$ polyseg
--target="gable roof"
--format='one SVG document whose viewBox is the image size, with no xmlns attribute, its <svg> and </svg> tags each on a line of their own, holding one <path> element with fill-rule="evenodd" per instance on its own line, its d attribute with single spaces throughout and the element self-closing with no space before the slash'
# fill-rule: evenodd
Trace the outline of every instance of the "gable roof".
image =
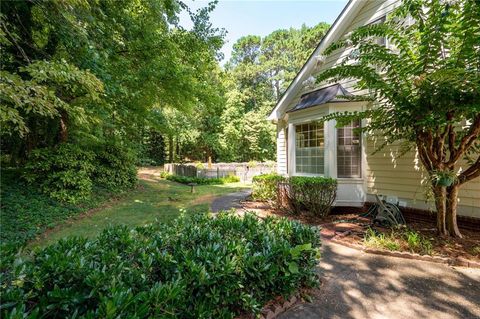
<svg viewBox="0 0 480 319">
<path fill-rule="evenodd" d="M 285 110 L 302 86 L 302 82 L 308 77 L 317 65 L 317 57 L 332 43 L 338 40 L 343 34 L 345 30 L 355 17 L 366 2 L 361 0 L 350 0 L 335 21 L 318 45 L 307 61 L 290 84 L 268 117 L 268 120 L 275 121 L 282 117 L 285 112 Z"/>
<path fill-rule="evenodd" d="M 303 94 L 298 104 L 292 109 L 287 112 L 287 113 L 305 109 L 315 106 L 328 103 L 335 102 L 343 102 L 349 100 L 341 96 L 351 96 L 352 94 L 347 91 L 343 86 L 337 83 L 308 93 Z"/>
</svg>

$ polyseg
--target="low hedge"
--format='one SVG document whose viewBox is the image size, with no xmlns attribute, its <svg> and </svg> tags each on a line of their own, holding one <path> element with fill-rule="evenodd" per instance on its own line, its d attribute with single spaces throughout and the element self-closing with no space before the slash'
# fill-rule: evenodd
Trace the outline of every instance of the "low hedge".
<svg viewBox="0 0 480 319">
<path fill-rule="evenodd" d="M 253 184 L 252 191 L 252 197 L 257 200 L 270 201 L 276 201 L 277 197 L 278 189 L 278 183 L 285 181 L 285 177 L 277 174 L 271 173 L 273 174 L 265 174 L 254 176 L 252 180 Z"/>
<path fill-rule="evenodd" d="M 298 214 L 303 210 L 307 210 L 314 215 L 319 216 L 324 216 L 328 214 L 336 197 L 337 185 L 337 180 L 332 178 L 322 177 L 312 177 L 294 176 L 289 178 L 284 182 L 280 184 L 282 188 L 281 193 L 286 197 L 290 210 Z"/>
<path fill-rule="evenodd" d="M 316 285 L 315 269 L 320 241 L 318 229 L 285 219 L 269 218 L 262 220 L 247 213 L 243 218 L 227 213 L 221 213 L 215 218 L 204 215 L 183 216 L 168 224 L 156 223 L 132 230 L 119 226 L 105 229 L 96 239 L 69 238 L 25 256 L 17 256 L 8 272 L 2 274 L 0 287 L 2 296 L 1 317 L 98 318 L 232 318 L 242 313 L 258 313 L 263 304 L 279 295 L 288 296 L 300 287 Z"/>
<path fill-rule="evenodd" d="M 233 183 L 238 182 L 240 181 L 239 177 L 235 176 L 236 175 L 231 175 L 221 178 L 206 178 L 194 177 L 190 177 L 175 175 L 167 175 L 166 178 L 168 180 L 173 181 L 184 184 L 194 183 L 200 185 L 219 185 L 229 183 Z"/>
</svg>

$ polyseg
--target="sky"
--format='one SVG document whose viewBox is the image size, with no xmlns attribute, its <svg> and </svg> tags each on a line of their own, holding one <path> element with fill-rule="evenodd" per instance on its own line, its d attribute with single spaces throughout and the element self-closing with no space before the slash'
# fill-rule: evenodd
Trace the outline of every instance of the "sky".
<svg viewBox="0 0 480 319">
<path fill-rule="evenodd" d="M 333 23 L 348 1 L 346 0 L 312 0 L 308 1 L 282 0 L 220 0 L 216 8 L 211 14 L 210 19 L 214 27 L 223 28 L 227 31 L 226 42 L 222 50 L 225 57 L 222 64 L 230 58 L 232 48 L 234 43 L 243 36 L 250 35 L 266 36 L 273 31 L 279 29 L 287 29 L 291 27 L 298 28 L 305 24 L 310 27 L 321 22 Z M 207 0 L 188 0 L 184 2 L 192 9 L 205 6 L 208 2 Z M 184 13 L 181 17 L 181 23 L 188 28 L 188 17 Z"/>
</svg>

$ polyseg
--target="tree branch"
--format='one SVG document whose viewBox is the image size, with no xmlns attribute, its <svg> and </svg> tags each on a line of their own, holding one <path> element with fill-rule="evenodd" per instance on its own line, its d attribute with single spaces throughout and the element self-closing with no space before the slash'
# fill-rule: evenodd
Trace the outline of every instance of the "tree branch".
<svg viewBox="0 0 480 319">
<path fill-rule="evenodd" d="M 449 161 L 447 162 L 447 166 L 453 165 L 458 161 L 480 136 L 480 113 L 475 118 L 470 128 L 468 133 L 464 136 L 460 142 L 459 146 L 456 151 L 452 152 L 451 153 Z"/>
<path fill-rule="evenodd" d="M 459 185 L 463 184 L 476 178 L 480 176 L 480 157 L 478 157 L 475 163 L 459 175 L 458 179 L 459 181 Z"/>
</svg>

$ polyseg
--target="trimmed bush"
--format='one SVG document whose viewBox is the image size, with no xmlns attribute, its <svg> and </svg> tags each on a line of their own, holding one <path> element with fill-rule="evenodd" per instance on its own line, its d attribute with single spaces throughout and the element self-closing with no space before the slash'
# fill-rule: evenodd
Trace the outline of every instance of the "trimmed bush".
<svg viewBox="0 0 480 319">
<path fill-rule="evenodd" d="M 240 181 L 239 177 L 235 176 L 236 175 L 231 175 L 221 178 L 207 178 L 193 177 L 189 177 L 177 175 L 167 175 L 165 178 L 168 180 L 184 184 L 194 183 L 200 185 L 219 185 L 229 183 L 233 183 L 238 182 Z"/>
<path fill-rule="evenodd" d="M 183 216 L 168 224 L 157 223 L 132 230 L 125 227 L 106 228 L 96 239 L 72 238 L 60 241 L 27 257 L 18 257 L 12 264 L 9 272 L 2 274 L 1 292 L 2 296 L 1 317 L 39 317 L 62 318 L 70 317 L 105 318 L 232 318 L 242 313 L 257 313 L 264 303 L 279 295 L 288 296 L 301 287 L 315 285 L 317 281 L 315 270 L 320 242 L 318 229 L 285 219 L 269 218 L 262 220 L 247 213 L 243 218 L 227 213 L 221 213 L 215 218 L 204 215 Z"/>
<path fill-rule="evenodd" d="M 257 200 L 270 201 L 276 201 L 277 197 L 278 189 L 278 183 L 285 181 L 285 177 L 274 173 L 272 174 L 265 174 L 254 176 L 252 180 L 253 182 L 252 197 Z"/>
<path fill-rule="evenodd" d="M 323 177 L 311 177 L 295 176 L 287 179 L 287 181 L 281 184 L 282 189 L 279 191 L 286 197 L 289 208 L 294 213 L 299 214 L 303 210 L 307 210 L 314 215 L 319 216 L 326 216 L 330 211 L 332 205 L 336 197 L 337 183 L 336 179 Z"/>
</svg>

